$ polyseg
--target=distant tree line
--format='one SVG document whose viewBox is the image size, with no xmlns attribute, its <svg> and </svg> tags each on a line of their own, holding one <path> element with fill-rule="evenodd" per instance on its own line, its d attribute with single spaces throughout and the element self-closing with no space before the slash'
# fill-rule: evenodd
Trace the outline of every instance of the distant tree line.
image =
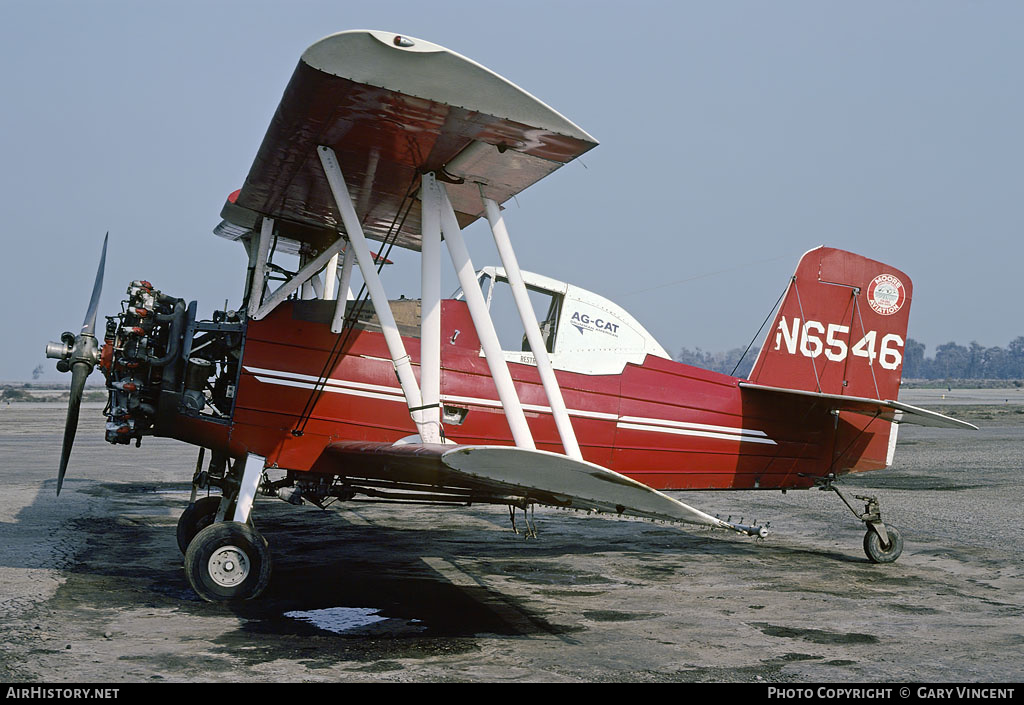
<svg viewBox="0 0 1024 705">
<path fill-rule="evenodd" d="M 925 345 L 911 338 L 905 342 L 902 377 L 906 379 L 928 379 L 932 380 L 949 379 L 1024 379 L 1024 335 L 1012 340 L 1007 347 L 985 347 L 973 341 L 967 347 L 951 342 L 938 346 L 933 357 L 925 357 Z M 758 352 L 759 345 L 755 343 L 737 367 L 745 348 L 736 348 L 723 352 L 707 352 L 697 348 L 693 350 L 683 347 L 675 358 L 679 361 L 694 366 L 740 377 L 748 377 Z"/>
<path fill-rule="evenodd" d="M 11 385 L 5 385 L 0 388 L 0 401 L 7 402 L 18 401 L 16 402 L 27 401 L 35 401 L 34 396 L 29 392 L 22 389 L 18 389 Z"/>
<path fill-rule="evenodd" d="M 952 342 L 938 346 L 933 357 L 925 357 L 923 344 L 911 339 L 906 342 L 903 365 L 903 378 L 915 379 L 1024 379 L 1024 335 L 1012 340 L 1007 347 L 985 347 L 973 341 L 966 347 Z"/>
</svg>

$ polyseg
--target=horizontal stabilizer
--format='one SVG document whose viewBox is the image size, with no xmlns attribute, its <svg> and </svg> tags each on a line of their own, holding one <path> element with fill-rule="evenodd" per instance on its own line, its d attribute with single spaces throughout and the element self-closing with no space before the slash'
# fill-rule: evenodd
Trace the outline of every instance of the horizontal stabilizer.
<svg viewBox="0 0 1024 705">
<path fill-rule="evenodd" d="M 938 413 L 893 400 L 884 400 L 767 386 L 746 382 L 740 382 L 739 387 L 761 392 L 793 395 L 820 399 L 831 408 L 840 411 L 845 411 L 879 417 L 895 423 L 907 423 L 916 425 L 977 430 L 975 425 Z"/>
<path fill-rule="evenodd" d="M 593 463 L 578 461 L 557 453 L 506 446 L 448 445 L 411 443 L 395 444 L 356 442 L 343 442 L 330 445 L 325 454 L 343 463 L 349 473 L 363 469 L 381 478 L 383 469 L 390 478 L 424 482 L 430 474 L 432 482 L 454 483 L 495 493 L 527 498 L 531 502 L 566 508 L 589 510 L 661 520 L 682 522 L 729 529 L 750 535 L 765 535 L 765 531 L 723 521 L 700 511 L 630 478 Z"/>
</svg>

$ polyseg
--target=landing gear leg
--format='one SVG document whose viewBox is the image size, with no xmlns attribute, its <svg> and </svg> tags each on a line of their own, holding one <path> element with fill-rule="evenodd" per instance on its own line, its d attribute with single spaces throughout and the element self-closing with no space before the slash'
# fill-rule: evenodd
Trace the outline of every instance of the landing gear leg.
<svg viewBox="0 0 1024 705">
<path fill-rule="evenodd" d="M 262 457 L 250 453 L 245 460 L 236 503 L 232 520 L 236 522 L 244 523 L 248 521 L 253 502 L 263 474 L 263 470 L 266 460 Z"/>
<path fill-rule="evenodd" d="M 193 538 L 203 529 L 214 523 L 232 519 L 235 512 L 237 494 L 237 486 L 220 480 L 223 471 L 211 473 L 203 470 L 205 447 L 200 450 L 193 479 L 191 498 L 188 506 L 179 518 L 177 526 L 177 541 L 180 551 L 184 555 Z M 211 484 L 222 488 L 224 495 L 209 495 L 198 499 L 199 490 L 209 490 Z M 211 475 L 214 479 L 211 483 Z M 252 525 L 251 519 L 248 523 Z"/>
<path fill-rule="evenodd" d="M 835 484 L 829 481 L 821 488 L 834 491 L 857 518 L 865 522 L 867 529 L 863 542 L 865 553 L 873 563 L 892 563 L 901 555 L 903 548 L 903 538 L 897 528 L 891 525 L 887 526 L 881 521 L 879 502 L 875 496 L 855 495 L 856 499 L 863 501 L 865 505 L 863 513 L 857 510 Z"/>
<path fill-rule="evenodd" d="M 225 497 L 208 497 L 192 503 L 179 522 L 179 544 L 185 554 L 185 570 L 187 579 L 199 596 L 208 601 L 215 602 L 253 599 L 261 594 L 269 584 L 271 561 L 267 542 L 251 523 L 251 510 L 253 501 L 262 478 L 265 458 L 250 454 L 245 460 L 235 491 L 225 485 Z"/>
</svg>

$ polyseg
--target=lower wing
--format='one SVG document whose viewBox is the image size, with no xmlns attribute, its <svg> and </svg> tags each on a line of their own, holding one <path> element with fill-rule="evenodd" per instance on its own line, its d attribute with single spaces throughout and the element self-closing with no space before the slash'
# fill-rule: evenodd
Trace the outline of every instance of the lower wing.
<svg viewBox="0 0 1024 705">
<path fill-rule="evenodd" d="M 720 520 L 630 478 L 598 465 L 551 452 L 506 446 L 452 445 L 409 443 L 340 442 L 329 445 L 311 470 L 316 473 L 345 475 L 355 487 L 361 477 L 435 488 L 439 491 L 449 488 L 468 490 L 467 501 L 517 504 L 530 503 L 726 528 L 749 535 L 764 535 L 766 531 Z"/>
</svg>

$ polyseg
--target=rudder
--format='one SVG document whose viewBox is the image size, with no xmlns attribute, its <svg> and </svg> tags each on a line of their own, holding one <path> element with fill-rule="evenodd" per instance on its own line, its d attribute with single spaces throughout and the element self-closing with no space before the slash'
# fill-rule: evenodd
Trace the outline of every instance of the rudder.
<svg viewBox="0 0 1024 705">
<path fill-rule="evenodd" d="M 887 400 L 898 397 L 912 292 L 911 280 L 905 273 L 890 266 L 847 251 L 823 247 L 804 253 L 790 282 L 772 327 L 753 367 L 749 380 L 762 385 Z"/>
</svg>

